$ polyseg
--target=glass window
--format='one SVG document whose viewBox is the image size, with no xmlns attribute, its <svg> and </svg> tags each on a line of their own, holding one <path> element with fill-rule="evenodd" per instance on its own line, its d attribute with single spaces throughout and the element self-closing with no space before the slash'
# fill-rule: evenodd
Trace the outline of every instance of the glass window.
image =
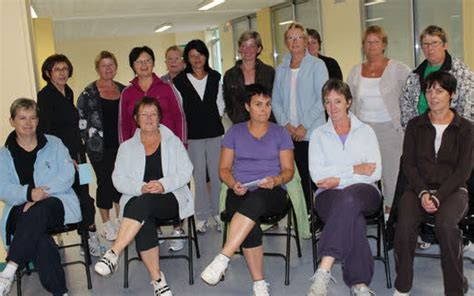
<svg viewBox="0 0 474 296">
<path fill-rule="evenodd" d="M 415 66 L 414 55 L 414 48 L 412 35 L 411 8 L 411 0 L 365 0 L 363 4 L 364 11 L 363 12 L 365 17 L 364 22 L 364 28 L 374 25 L 380 26 L 386 31 L 388 38 L 388 46 L 386 52 L 386 56 L 402 62 L 411 67 Z"/>
<path fill-rule="evenodd" d="M 294 20 L 293 6 L 289 3 L 288 5 L 281 7 L 276 8 L 272 10 L 273 26 L 274 50 L 274 57 L 275 65 L 279 65 L 281 63 L 282 59 L 288 52 L 283 35 L 289 23 L 293 22 Z"/>
<path fill-rule="evenodd" d="M 305 2 L 297 3 L 295 8 L 296 10 L 296 17 L 297 21 L 303 24 L 307 28 L 311 28 L 316 30 L 322 34 L 320 28 L 321 30 L 321 25 L 319 9 L 320 8 L 317 0 L 310 0 Z"/>
<path fill-rule="evenodd" d="M 453 57 L 457 57 L 463 59 L 463 29 L 462 0 L 416 0 L 414 9 L 415 8 L 416 48 L 416 60 L 418 65 L 425 59 L 419 43 L 419 36 L 424 29 L 430 25 L 436 25 L 444 29 L 448 36 L 448 50 Z"/>
</svg>

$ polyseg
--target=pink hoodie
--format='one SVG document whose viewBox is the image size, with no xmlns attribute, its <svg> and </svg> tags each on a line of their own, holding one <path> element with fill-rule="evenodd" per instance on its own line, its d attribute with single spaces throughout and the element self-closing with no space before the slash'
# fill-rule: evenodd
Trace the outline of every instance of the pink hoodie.
<svg viewBox="0 0 474 296">
<path fill-rule="evenodd" d="M 130 82 L 131 84 L 124 89 L 121 95 L 119 118 L 119 135 L 121 143 L 131 138 L 134 134 L 137 127 L 133 115 L 133 110 L 136 102 L 144 96 L 156 97 L 163 111 L 163 115 L 160 122 L 170 129 L 183 143 L 186 143 L 186 137 L 184 115 L 179 106 L 178 98 L 169 84 L 162 81 L 153 72 L 153 82 L 147 92 L 144 92 L 140 87 L 138 83 L 138 77 L 136 77 Z"/>
</svg>

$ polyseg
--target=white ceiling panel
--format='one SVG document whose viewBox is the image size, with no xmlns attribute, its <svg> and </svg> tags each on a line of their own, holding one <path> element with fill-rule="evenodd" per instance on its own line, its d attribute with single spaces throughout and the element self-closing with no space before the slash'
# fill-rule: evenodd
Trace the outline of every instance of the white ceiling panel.
<svg viewBox="0 0 474 296">
<path fill-rule="evenodd" d="M 203 30 L 215 27 L 225 22 L 257 11 L 262 8 L 272 6 L 286 1 L 284 0 L 228 0 L 224 3 L 208 11 L 198 11 L 197 7 L 201 0 L 31 0 L 38 17 L 50 17 L 53 21 L 55 36 L 58 40 L 68 40 L 86 38 L 114 37 L 140 35 L 153 35 L 156 27 L 163 23 L 173 23 L 174 27 L 165 32 L 181 32 Z"/>
</svg>

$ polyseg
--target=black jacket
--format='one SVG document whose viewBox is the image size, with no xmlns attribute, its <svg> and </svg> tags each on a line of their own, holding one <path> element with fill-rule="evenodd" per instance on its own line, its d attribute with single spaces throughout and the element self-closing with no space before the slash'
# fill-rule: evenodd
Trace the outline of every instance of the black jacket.
<svg viewBox="0 0 474 296">
<path fill-rule="evenodd" d="M 245 110 L 244 103 L 246 94 L 245 85 L 245 81 L 243 73 L 240 67 L 243 61 L 237 61 L 235 65 L 225 73 L 224 78 L 224 86 L 223 84 L 224 93 L 225 109 L 228 116 L 234 124 L 250 120 L 249 119 L 249 113 Z M 270 66 L 265 64 L 258 59 L 257 58 L 255 68 L 255 83 L 262 84 L 271 94 L 275 75 L 275 70 Z M 272 113 L 271 119 L 274 123 L 275 121 Z"/>
<path fill-rule="evenodd" d="M 221 75 L 216 71 L 211 69 L 208 73 L 207 81 L 203 99 L 201 99 L 199 95 L 188 78 L 186 72 L 184 71 L 177 75 L 173 81 L 175 86 L 181 94 L 183 101 L 183 108 L 185 113 L 188 130 L 188 139 L 198 139 L 213 138 L 224 134 L 224 128 L 222 124 L 217 104 L 217 100 Z"/>
<path fill-rule="evenodd" d="M 335 59 L 333 58 L 321 55 L 318 55 L 318 56 L 325 64 L 327 68 L 329 77 L 331 79 L 336 79 L 343 80 L 343 77 L 342 72 L 339 65 Z"/>
<path fill-rule="evenodd" d="M 78 111 L 74 105 L 73 98 L 73 91 L 67 84 L 65 87 L 65 97 L 50 81 L 44 88 L 40 90 L 37 97 L 37 101 L 39 110 L 39 124 L 37 129 L 40 133 L 53 135 L 60 138 L 69 151 L 70 157 L 80 163 L 85 162 L 85 156 L 81 136 L 79 130 L 79 115 Z"/>
</svg>

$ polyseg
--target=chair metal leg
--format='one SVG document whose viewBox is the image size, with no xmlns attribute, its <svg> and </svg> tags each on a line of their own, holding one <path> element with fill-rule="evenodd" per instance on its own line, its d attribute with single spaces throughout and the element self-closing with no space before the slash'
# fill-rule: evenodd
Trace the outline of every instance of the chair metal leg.
<svg viewBox="0 0 474 296">
<path fill-rule="evenodd" d="M 192 234 L 195 247 L 196 251 L 196 254 L 197 258 L 201 258 L 200 253 L 198 239 L 197 231 L 195 221 L 195 219 L 193 215 L 191 218 L 190 216 L 192 228 L 188 231 L 192 231 Z"/>
<path fill-rule="evenodd" d="M 299 234 L 297 218 L 296 219 L 296 214 L 292 205 L 291 206 L 291 212 L 293 216 L 295 235 L 295 240 L 297 249 L 297 253 L 298 257 L 302 257 L 301 246 Z"/>
<path fill-rule="evenodd" d="M 128 276 L 129 269 L 128 250 L 128 245 L 124 250 L 124 288 L 128 288 L 129 287 Z"/>
<path fill-rule="evenodd" d="M 193 248 L 192 244 L 193 238 L 192 240 L 191 229 L 191 225 L 190 218 L 188 218 L 188 255 L 189 259 L 188 259 L 189 279 L 189 284 L 192 285 L 194 284 L 193 267 L 193 255 L 192 248 Z"/>
<path fill-rule="evenodd" d="M 377 256 L 380 257 L 381 255 L 381 234 L 382 228 L 381 223 L 378 223 L 377 226 L 377 243 L 376 241 L 377 247 Z M 379 217 L 379 219 L 384 219 L 383 215 L 382 217 Z"/>
<path fill-rule="evenodd" d="M 289 270 L 290 264 L 290 259 L 291 239 L 291 224 L 292 226 L 291 220 L 292 222 L 291 216 L 292 218 L 291 211 L 291 205 L 288 210 L 287 219 L 287 232 L 286 239 L 287 237 L 286 246 L 285 266 L 285 283 L 284 283 L 287 287 L 289 284 L 289 278 L 290 268 Z"/>
<path fill-rule="evenodd" d="M 92 265 L 91 255 L 89 251 L 88 237 L 88 233 L 87 231 L 83 231 L 81 235 L 81 240 L 84 252 L 85 266 L 86 278 L 87 282 L 87 286 L 89 290 L 92 289 L 91 273 L 90 269 L 91 263 Z"/>
<path fill-rule="evenodd" d="M 22 274 L 20 268 L 18 268 L 16 272 L 17 286 L 17 296 L 21 296 L 22 295 L 21 284 L 21 280 Z"/>
<path fill-rule="evenodd" d="M 386 234 L 384 217 L 383 216 L 380 220 L 379 225 L 380 225 L 382 229 L 381 234 L 382 232 L 382 239 L 384 258 L 384 262 L 386 277 L 387 284 L 387 288 L 390 289 L 392 288 L 391 275 L 389 259 L 388 252 L 388 248 L 386 238 Z"/>
</svg>

